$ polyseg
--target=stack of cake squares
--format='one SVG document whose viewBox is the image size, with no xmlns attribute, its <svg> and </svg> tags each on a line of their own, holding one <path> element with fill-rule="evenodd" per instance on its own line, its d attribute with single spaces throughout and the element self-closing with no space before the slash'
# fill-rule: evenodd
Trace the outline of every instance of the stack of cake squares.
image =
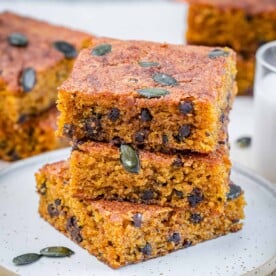
<svg viewBox="0 0 276 276">
<path fill-rule="evenodd" d="M 48 222 L 99 259 L 114 268 L 160 256 L 241 229 L 245 202 L 242 189 L 230 181 L 231 163 L 229 159 L 228 135 L 227 130 L 229 113 L 237 90 L 235 81 L 236 71 L 235 53 L 228 48 L 217 48 L 174 45 L 140 41 L 123 41 L 104 38 L 94 39 L 90 48 L 82 50 L 77 59 L 70 77 L 59 87 L 58 104 L 60 115 L 58 122 L 58 135 L 70 138 L 72 143 L 72 151 L 68 160 L 46 165 L 36 173 L 37 188 L 40 198 L 39 213 Z"/>
<path fill-rule="evenodd" d="M 0 130 L 0 158 L 9 161 L 13 161 L 31 156 L 42 152 L 60 147 L 69 144 L 63 139 L 57 139 L 55 135 L 56 125 L 56 121 L 58 113 L 56 107 L 57 93 L 56 89 L 68 76 L 72 68 L 74 59 L 77 55 L 79 50 L 87 45 L 91 39 L 91 35 L 58 26 L 51 25 L 45 22 L 21 16 L 8 12 L 0 13 Z"/>
</svg>

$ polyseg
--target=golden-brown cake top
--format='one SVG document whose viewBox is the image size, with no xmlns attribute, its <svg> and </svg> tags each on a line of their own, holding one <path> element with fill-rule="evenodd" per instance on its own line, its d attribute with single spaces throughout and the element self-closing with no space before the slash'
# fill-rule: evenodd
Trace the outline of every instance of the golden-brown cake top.
<svg viewBox="0 0 276 276">
<path fill-rule="evenodd" d="M 55 42 L 59 41 L 66 42 L 73 46 L 73 48 L 59 44 L 59 47 L 65 47 L 65 51 L 67 51 L 67 58 L 72 58 L 81 47 L 91 39 L 91 36 L 82 32 L 76 31 L 63 27 L 51 25 L 45 22 L 21 16 L 8 12 L 0 13 L 0 91 L 5 87 L 9 92 L 18 93 L 22 92 L 22 85 L 20 84 L 20 80 L 22 73 L 25 68 L 33 68 L 37 73 L 45 70 L 49 70 L 59 62 L 65 58 L 65 53 L 59 50 L 55 47 Z"/>
<path fill-rule="evenodd" d="M 223 9 L 223 10 L 228 9 L 241 9 L 245 11 L 246 13 L 251 14 L 256 14 L 266 12 L 276 12 L 276 1 L 274 0 L 183 0 L 191 4 L 198 4 L 209 5 Z"/>
<path fill-rule="evenodd" d="M 128 41 L 116 40 L 105 38 L 101 38 L 93 41 L 93 45 L 90 49 L 86 49 L 81 52 L 76 61 L 71 76 L 58 89 L 71 93 L 92 94 L 99 93 L 108 98 L 111 95 L 139 98 L 144 97 L 141 93 L 165 93 L 167 95 L 161 98 L 171 101 L 178 101 L 188 97 L 195 99 L 214 101 L 218 94 L 218 92 L 224 84 L 222 80 L 226 77 L 227 71 L 231 66 L 235 66 L 235 53 L 228 48 L 215 48 L 200 46 L 190 46 L 174 45 L 163 43 L 157 43 L 142 41 Z M 156 88 L 161 90 L 156 91 Z"/>
</svg>

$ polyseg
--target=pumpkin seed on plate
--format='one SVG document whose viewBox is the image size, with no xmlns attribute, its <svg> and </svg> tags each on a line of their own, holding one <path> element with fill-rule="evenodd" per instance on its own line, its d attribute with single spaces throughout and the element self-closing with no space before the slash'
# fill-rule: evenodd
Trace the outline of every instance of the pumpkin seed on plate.
<svg viewBox="0 0 276 276">
<path fill-rule="evenodd" d="M 120 159 L 121 163 L 126 170 L 131 173 L 138 173 L 140 169 L 140 163 L 139 158 L 136 152 L 131 146 L 127 145 L 121 145 L 120 148 Z"/>
<path fill-rule="evenodd" d="M 158 98 L 162 96 L 168 95 L 170 92 L 164 89 L 158 88 L 145 88 L 143 89 L 137 90 L 137 91 L 141 96 L 149 98 Z"/>
<path fill-rule="evenodd" d="M 251 144 L 251 139 L 252 141 L 251 137 L 243 136 L 245 137 L 242 137 L 238 138 L 236 142 L 239 147 L 242 148 L 246 148 L 250 146 Z"/>
<path fill-rule="evenodd" d="M 69 248 L 60 246 L 61 247 L 55 246 L 51 247 L 48 247 L 41 250 L 40 249 L 40 254 L 47 257 L 65 257 L 70 256 L 75 253 L 70 249 Z"/>
<path fill-rule="evenodd" d="M 93 48 L 91 54 L 95 56 L 102 56 L 110 52 L 111 52 L 112 48 L 113 47 L 109 44 L 101 44 Z"/>
<path fill-rule="evenodd" d="M 174 86 L 178 84 L 176 80 L 176 79 L 169 75 L 162 73 L 155 73 L 152 78 L 153 78 L 154 81 L 158 83 L 163 85 Z"/>
<path fill-rule="evenodd" d="M 28 253 L 26 254 L 25 254 L 18 256 L 13 259 L 13 263 L 16 265 L 24 265 L 32 263 L 40 259 L 42 255 L 34 253 Z"/>
</svg>

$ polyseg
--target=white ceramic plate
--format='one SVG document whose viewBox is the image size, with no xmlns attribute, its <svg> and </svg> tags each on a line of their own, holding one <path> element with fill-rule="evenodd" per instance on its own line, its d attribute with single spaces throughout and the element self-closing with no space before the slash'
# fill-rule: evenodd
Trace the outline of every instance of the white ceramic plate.
<svg viewBox="0 0 276 276">
<path fill-rule="evenodd" d="M 246 217 L 243 230 L 202 244 L 142 263 L 128 266 L 118 270 L 113 270 L 99 261 L 65 237 L 40 218 L 37 212 L 38 204 L 38 197 L 35 191 L 34 173 L 46 163 L 64 159 L 69 156 L 69 149 L 63 149 L 18 162 L 0 172 L 0 264 L 9 269 L 22 275 L 133 275 L 239 275 L 255 269 L 256 275 L 263 275 L 264 269 L 268 272 L 275 270 L 276 237 L 275 233 L 276 225 L 276 190 L 274 186 L 265 180 L 238 166 L 234 166 L 232 179 L 244 189 L 248 204 L 246 208 Z M 69 258 L 58 259 L 44 258 L 33 264 L 20 267 L 13 266 L 12 258 L 22 253 L 37 252 L 45 246 L 60 245 L 67 246 L 76 252 Z"/>
</svg>

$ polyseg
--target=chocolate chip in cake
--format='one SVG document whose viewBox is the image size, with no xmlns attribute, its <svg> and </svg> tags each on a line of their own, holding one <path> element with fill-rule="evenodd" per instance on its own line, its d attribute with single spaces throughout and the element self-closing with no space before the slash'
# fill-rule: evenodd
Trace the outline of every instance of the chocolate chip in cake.
<svg viewBox="0 0 276 276">
<path fill-rule="evenodd" d="M 203 201 L 204 197 L 200 189 L 198 188 L 194 188 L 188 197 L 188 201 L 190 206 L 193 207 L 194 207 L 198 204 Z"/>
<path fill-rule="evenodd" d="M 76 57 L 77 55 L 77 51 L 75 47 L 71 44 L 65 41 L 55 41 L 53 44 L 55 48 L 59 51 L 64 54 L 64 57 L 68 59 L 72 59 Z"/>
<path fill-rule="evenodd" d="M 66 229 L 69 233 L 73 241 L 79 243 L 83 241 L 83 239 L 81 235 L 81 227 L 79 227 L 77 221 L 75 216 L 68 218 L 66 226 Z"/>
<path fill-rule="evenodd" d="M 225 122 L 226 117 L 224 113 L 222 113 L 220 117 L 220 122 L 223 123 Z"/>
<path fill-rule="evenodd" d="M 195 214 L 191 214 L 190 217 L 190 221 L 195 224 L 197 224 L 201 222 L 202 220 L 202 218 L 200 214 L 194 213 Z"/>
<path fill-rule="evenodd" d="M 168 136 L 165 134 L 163 134 L 162 137 L 162 144 L 165 145 L 168 143 Z"/>
<path fill-rule="evenodd" d="M 124 143 L 124 140 L 118 136 L 116 136 L 112 138 L 111 142 L 114 146 L 119 147 Z"/>
<path fill-rule="evenodd" d="M 21 33 L 11 33 L 8 37 L 8 41 L 10 45 L 18 47 L 24 47 L 28 45 L 28 40 L 27 36 Z"/>
<path fill-rule="evenodd" d="M 17 153 L 16 149 L 11 149 L 11 150 L 7 152 L 7 154 L 9 157 L 11 161 L 16 161 L 20 159 L 20 155 Z"/>
<path fill-rule="evenodd" d="M 229 186 L 230 190 L 228 194 L 227 195 L 227 200 L 232 200 L 238 198 L 243 192 L 240 186 L 236 185 L 235 184 L 231 182 Z"/>
<path fill-rule="evenodd" d="M 179 233 L 178 232 L 174 232 L 169 238 L 168 241 L 170 242 L 174 242 L 175 244 L 179 244 L 181 240 L 181 237 Z"/>
<path fill-rule="evenodd" d="M 193 107 L 193 103 L 191 102 L 181 102 L 179 105 L 179 109 L 182 114 L 186 115 L 192 113 L 194 109 Z"/>
<path fill-rule="evenodd" d="M 59 211 L 57 207 L 56 208 L 55 204 L 52 204 L 52 203 L 48 205 L 47 210 L 51 218 L 55 217 L 59 215 Z"/>
<path fill-rule="evenodd" d="M 133 218 L 133 223 L 134 227 L 140 228 L 142 224 L 142 215 L 141 213 L 137 213 L 133 215 L 132 220 Z"/>
<path fill-rule="evenodd" d="M 185 239 L 183 242 L 183 248 L 187 248 L 191 246 L 192 245 L 192 241 Z"/>
<path fill-rule="evenodd" d="M 253 15 L 249 14 L 245 14 L 245 19 L 247 22 L 251 22 L 253 19 Z"/>
<path fill-rule="evenodd" d="M 184 196 L 183 192 L 175 189 L 173 189 L 173 192 L 178 198 L 183 199 L 184 197 Z"/>
<path fill-rule="evenodd" d="M 61 204 L 61 200 L 60 199 L 56 199 L 55 201 L 55 205 L 58 206 Z"/>
<path fill-rule="evenodd" d="M 30 67 L 29 67 L 27 68 L 26 68 L 22 71 L 20 79 L 20 84 L 23 89 L 24 92 L 30 92 L 34 87 L 36 83 L 36 73 L 34 69 Z"/>
<path fill-rule="evenodd" d="M 20 115 L 17 121 L 18 124 L 22 124 L 26 122 L 27 121 L 29 116 L 24 114 L 23 114 L 21 115 Z"/>
<path fill-rule="evenodd" d="M 108 118 L 112 121 L 114 122 L 119 119 L 120 115 L 120 110 L 117 108 L 112 108 L 108 115 Z"/>
<path fill-rule="evenodd" d="M 145 89 L 140 89 L 136 91 L 142 96 L 148 98 L 159 98 L 166 95 L 170 94 L 170 92 L 164 89 L 158 88 L 143 88 Z"/>
<path fill-rule="evenodd" d="M 173 86 L 177 85 L 178 84 L 176 80 L 176 79 L 169 75 L 162 73 L 155 73 L 152 78 L 153 78 L 154 81 L 162 85 Z"/>
<path fill-rule="evenodd" d="M 84 129 L 87 137 L 91 138 L 89 139 L 94 139 L 100 132 L 102 130 L 100 118 L 96 117 L 92 117 L 85 119 Z"/>
<path fill-rule="evenodd" d="M 148 243 L 146 243 L 146 245 L 140 249 L 143 254 L 146 255 L 151 255 L 152 251 L 152 248 L 150 244 Z"/>
<path fill-rule="evenodd" d="M 153 199 L 154 197 L 154 192 L 151 190 L 147 190 L 143 191 L 143 192 L 141 196 L 141 199 L 145 201 L 148 201 Z"/>
<path fill-rule="evenodd" d="M 209 52 L 208 56 L 209 58 L 214 59 L 220 57 L 225 57 L 229 56 L 229 52 L 225 51 L 221 49 L 216 49 L 212 50 L 211 52 Z"/>
<path fill-rule="evenodd" d="M 85 140 L 74 140 L 73 143 L 71 150 L 74 151 L 76 150 L 80 151 L 80 150 L 79 146 L 83 144 L 84 142 L 85 144 Z"/>
<path fill-rule="evenodd" d="M 42 195 L 45 195 L 47 191 L 47 187 L 45 182 L 43 183 L 42 183 L 38 189 L 38 193 Z"/>
<path fill-rule="evenodd" d="M 141 121 L 145 122 L 150 121 L 151 121 L 153 117 L 152 116 L 150 112 L 147 108 L 142 108 L 141 113 Z"/>
<path fill-rule="evenodd" d="M 105 55 L 110 52 L 111 52 L 112 48 L 113 47 L 109 44 L 102 44 L 97 46 L 92 49 L 91 54 L 95 56 L 101 56 Z"/>
<path fill-rule="evenodd" d="M 178 135 L 177 134 L 174 138 L 179 142 L 184 141 L 182 140 L 190 136 L 191 134 L 191 125 L 187 124 L 185 125 L 184 125 L 179 128 Z"/>
<path fill-rule="evenodd" d="M 72 138 L 74 134 L 75 130 L 75 126 L 71 124 L 67 123 L 65 125 L 64 123 L 63 130 L 63 134 L 65 137 Z"/>
<path fill-rule="evenodd" d="M 145 68 L 150 67 L 157 67 L 161 65 L 157 62 L 145 61 L 139 61 L 138 64 L 142 67 L 147 67 Z"/>
<path fill-rule="evenodd" d="M 138 173 L 140 169 L 140 163 L 138 155 L 134 149 L 131 146 L 127 145 L 121 145 L 120 148 L 120 159 L 121 163 L 125 169 L 126 170 L 131 173 Z"/>
<path fill-rule="evenodd" d="M 140 145 L 144 144 L 145 139 L 147 139 L 148 133 L 149 131 L 146 129 L 143 129 L 139 130 L 139 131 L 135 133 L 134 139 L 136 143 L 136 144 Z"/>
<path fill-rule="evenodd" d="M 174 168 L 178 168 L 182 167 L 184 163 L 183 162 L 180 156 L 178 154 L 174 160 L 173 159 L 172 165 Z"/>
</svg>

